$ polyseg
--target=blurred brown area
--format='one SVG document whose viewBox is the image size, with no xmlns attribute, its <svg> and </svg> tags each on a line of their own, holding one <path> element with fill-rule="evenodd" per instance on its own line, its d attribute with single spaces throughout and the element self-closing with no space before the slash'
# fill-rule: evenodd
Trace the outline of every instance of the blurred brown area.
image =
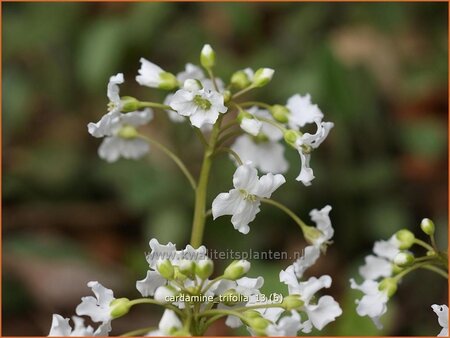
<svg viewBox="0 0 450 338">
<path fill-rule="evenodd" d="M 300 167 L 297 153 L 286 151 L 291 165 L 286 184 L 275 196 L 306 220 L 311 209 L 330 204 L 336 233 L 333 246 L 309 273 L 333 276 L 332 295 L 340 301 L 345 314 L 320 334 L 337 335 L 431 335 L 438 332 L 438 323 L 429 305 L 447 301 L 447 284 L 428 272 L 420 272 L 407 278 L 390 304 L 384 331 L 378 331 L 367 318 L 360 319 L 354 311 L 357 294 L 349 290 L 348 279 L 354 275 L 376 240 L 389 237 L 400 228 L 408 228 L 420 236 L 419 221 L 426 216 L 436 221 L 439 246 L 447 247 L 448 164 L 447 160 L 448 90 L 447 3 L 70 3 L 5 3 L 3 7 L 3 295 L 3 335 L 47 335 L 53 313 L 71 317 L 81 297 L 91 293 L 85 283 L 94 279 L 115 290 L 115 296 L 138 297 L 134 282 L 144 277 L 147 269 L 144 255 L 151 237 L 163 242 L 172 241 L 182 248 L 189 240 L 193 198 L 187 182 L 168 159 L 154 148 L 148 160 L 104 163 L 96 155 L 99 140 L 88 136 L 86 123 L 98 120 L 106 110 L 106 84 L 110 75 L 123 71 L 127 80 L 120 93 L 146 100 L 162 101 L 164 93 L 139 86 L 133 80 L 139 66 L 138 59 L 143 56 L 174 73 L 181 71 L 186 62 L 196 63 L 203 43 L 211 43 L 217 52 L 217 74 L 227 80 L 234 69 L 266 67 L 277 69 L 272 83 L 253 95 L 255 99 L 284 104 L 290 95 L 309 93 L 335 127 L 311 161 L 317 178 L 309 189 L 294 181 Z M 214 249 L 297 251 L 306 246 L 295 224 L 279 211 L 264 207 L 246 237 L 234 231 L 227 217 L 207 225 L 205 244 Z M 145 131 L 178 153 L 193 173 L 198 174 L 202 150 L 188 125 L 173 125 L 160 113 Z M 139 327 L 157 324 L 161 310 L 144 306 L 115 322 L 114 335 Z M 277 275 L 290 261 L 253 261 L 251 276 L 264 275 L 266 292 L 286 292 Z M 233 165 L 223 157 L 214 165 L 209 200 L 230 187 Z M 220 321 L 208 333 L 216 335 L 235 334 Z M 228 262 L 217 262 L 217 272 Z"/>
</svg>

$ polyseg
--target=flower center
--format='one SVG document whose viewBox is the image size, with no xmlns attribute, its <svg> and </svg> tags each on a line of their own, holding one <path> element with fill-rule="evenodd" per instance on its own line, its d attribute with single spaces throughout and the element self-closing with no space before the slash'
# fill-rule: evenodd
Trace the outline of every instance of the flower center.
<svg viewBox="0 0 450 338">
<path fill-rule="evenodd" d="M 211 103 L 209 100 L 205 99 L 200 95 L 196 95 L 193 100 L 194 103 L 203 110 L 207 111 L 208 110 L 211 108 Z"/>
<path fill-rule="evenodd" d="M 138 133 L 135 127 L 134 127 L 130 125 L 125 125 L 119 130 L 117 135 L 122 138 L 127 139 L 132 139 L 138 137 L 139 134 Z"/>
<path fill-rule="evenodd" d="M 243 196 L 244 200 L 246 200 L 252 202 L 256 202 L 258 198 L 256 195 L 250 194 L 245 190 L 244 189 L 240 189 L 239 191 Z"/>
</svg>

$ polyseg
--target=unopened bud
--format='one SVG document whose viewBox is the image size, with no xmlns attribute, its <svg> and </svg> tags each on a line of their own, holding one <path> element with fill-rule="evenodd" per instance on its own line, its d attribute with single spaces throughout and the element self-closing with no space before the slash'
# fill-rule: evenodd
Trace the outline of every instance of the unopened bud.
<svg viewBox="0 0 450 338">
<path fill-rule="evenodd" d="M 127 139 L 131 139 L 135 138 L 139 136 L 139 134 L 135 127 L 134 127 L 130 125 L 124 125 L 119 131 L 117 135 L 122 138 Z"/>
<path fill-rule="evenodd" d="M 203 67 L 207 69 L 208 69 L 212 68 L 215 64 L 215 53 L 211 46 L 207 43 L 202 49 L 200 57 L 200 62 Z"/>
<path fill-rule="evenodd" d="M 128 96 L 124 96 L 122 97 L 121 98 L 121 105 L 122 107 L 121 111 L 125 113 L 132 112 L 133 112 L 140 109 L 141 107 L 141 103 L 136 98 Z"/>
<path fill-rule="evenodd" d="M 289 119 L 288 118 L 289 112 L 288 108 L 282 105 L 273 105 L 270 110 L 275 120 L 281 123 L 287 123 Z"/>
<path fill-rule="evenodd" d="M 111 308 L 110 314 L 113 319 L 118 318 L 125 315 L 129 312 L 130 308 L 130 303 L 129 299 L 125 298 L 121 298 L 117 299 L 114 299 L 110 304 L 110 310 Z"/>
<path fill-rule="evenodd" d="M 379 284 L 378 289 L 381 291 L 385 292 L 389 298 L 393 296 L 397 290 L 397 281 L 393 278 L 384 278 Z"/>
<path fill-rule="evenodd" d="M 269 83 L 271 80 L 273 76 L 274 72 L 274 70 L 269 68 L 259 68 L 255 73 L 252 85 L 254 87 L 262 87 Z"/>
<path fill-rule="evenodd" d="M 211 259 L 203 259 L 195 263 L 195 273 L 200 279 L 204 280 L 211 276 L 213 272 L 213 263 Z"/>
<path fill-rule="evenodd" d="M 422 231 L 426 234 L 430 236 L 433 236 L 435 231 L 435 226 L 433 221 L 427 218 L 424 218 L 421 222 L 420 226 L 421 226 Z"/>
<path fill-rule="evenodd" d="M 396 234 L 396 237 L 399 242 L 399 249 L 404 250 L 409 249 L 414 243 L 415 238 L 414 234 L 410 231 L 406 229 L 401 229 L 403 230 L 399 230 Z"/>
<path fill-rule="evenodd" d="M 170 260 L 166 259 L 163 260 L 158 262 L 157 265 L 157 269 L 161 276 L 168 280 L 172 280 L 174 276 L 174 268 Z"/>
<path fill-rule="evenodd" d="M 395 256 L 394 261 L 395 265 L 396 265 L 403 268 L 406 267 L 411 266 L 414 262 L 415 261 L 414 257 L 411 253 L 407 252 L 400 252 Z"/>
<path fill-rule="evenodd" d="M 160 82 L 158 88 L 165 90 L 172 90 L 178 87 L 179 85 L 178 81 L 175 76 L 174 74 L 167 72 L 162 72 L 159 74 L 160 78 Z"/>
<path fill-rule="evenodd" d="M 288 311 L 297 309 L 303 306 L 304 304 L 305 303 L 301 300 L 299 295 L 290 295 L 286 297 L 285 297 L 282 302 L 281 305 L 284 309 Z"/>
<path fill-rule="evenodd" d="M 295 144 L 299 136 L 298 132 L 294 130 L 287 130 L 284 134 L 284 138 L 285 142 L 294 147 L 295 147 Z"/>
<path fill-rule="evenodd" d="M 225 279 L 236 280 L 242 277 L 248 272 L 250 268 L 250 264 L 248 261 L 244 260 L 235 260 L 226 268 L 223 275 Z"/>
<path fill-rule="evenodd" d="M 230 82 L 233 87 L 237 89 L 243 89 L 247 87 L 251 84 L 251 80 L 249 79 L 248 75 L 245 71 L 241 70 L 239 70 L 232 75 Z"/>
<path fill-rule="evenodd" d="M 175 297 L 177 293 L 177 291 L 171 287 L 169 286 L 160 286 L 155 290 L 154 299 L 159 302 L 162 303 L 167 303 L 171 302 L 171 298 Z"/>
</svg>

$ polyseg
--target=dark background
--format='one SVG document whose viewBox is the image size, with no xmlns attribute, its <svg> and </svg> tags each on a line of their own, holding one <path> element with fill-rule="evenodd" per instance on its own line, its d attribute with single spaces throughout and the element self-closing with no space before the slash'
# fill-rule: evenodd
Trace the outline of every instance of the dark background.
<svg viewBox="0 0 450 338">
<path fill-rule="evenodd" d="M 155 149 L 146 159 L 108 164 L 97 157 L 98 140 L 87 134 L 86 123 L 97 120 L 106 112 L 106 85 L 110 75 L 123 71 L 127 81 L 120 93 L 148 100 L 163 100 L 162 92 L 138 86 L 134 80 L 142 56 L 175 73 L 183 69 L 186 62 L 196 63 L 203 43 L 210 43 L 217 52 L 217 74 L 228 80 L 232 71 L 249 66 L 255 68 L 266 66 L 277 70 L 272 82 L 253 97 L 271 103 L 284 103 L 292 94 L 309 92 L 335 127 L 326 141 L 313 155 L 312 164 L 317 178 L 309 189 L 294 180 L 300 168 L 298 154 L 288 149 L 291 165 L 285 185 L 274 195 L 309 222 L 309 210 L 332 204 L 331 216 L 336 232 L 333 244 L 310 273 L 329 273 L 333 278 L 332 295 L 340 302 L 345 314 L 321 333 L 331 335 L 436 335 L 440 329 L 430 304 L 447 302 L 447 284 L 443 279 L 424 270 L 407 276 L 389 306 L 384 331 L 377 331 L 369 319 L 356 316 L 354 301 L 361 294 L 349 290 L 348 278 L 357 275 L 357 269 L 377 239 L 386 239 L 398 229 L 409 228 L 420 236 L 419 221 L 426 216 L 436 221 L 439 246 L 447 248 L 447 40 L 447 4 L 439 3 L 267 3 L 229 4 L 182 3 L 6 3 L 3 9 L 3 335 L 48 335 L 52 312 L 71 317 L 81 297 L 90 293 L 85 283 L 95 279 L 114 289 L 116 296 L 138 297 L 134 281 L 144 277 L 147 269 L 144 255 L 151 237 L 183 247 L 189 241 L 193 201 L 189 185 L 170 160 Z M 300 251 L 305 245 L 297 226 L 278 210 L 265 206 L 246 237 L 235 231 L 226 216 L 206 226 L 205 245 L 215 249 Z M 197 175 L 201 157 L 201 148 L 188 125 L 173 125 L 160 113 L 146 131 L 179 154 Z M 159 322 L 160 309 L 145 306 L 114 322 L 114 334 Z M 278 272 L 291 261 L 252 261 L 252 276 L 263 275 L 267 292 L 286 291 L 278 280 Z M 209 200 L 230 188 L 233 165 L 223 157 L 214 166 Z M 220 322 L 210 330 L 210 334 L 234 334 Z M 228 262 L 217 262 L 217 272 Z"/>
</svg>

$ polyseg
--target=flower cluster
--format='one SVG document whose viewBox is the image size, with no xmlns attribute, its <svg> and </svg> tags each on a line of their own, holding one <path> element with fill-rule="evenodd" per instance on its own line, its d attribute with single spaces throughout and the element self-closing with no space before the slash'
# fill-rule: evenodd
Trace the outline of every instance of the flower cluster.
<svg viewBox="0 0 450 338">
<path fill-rule="evenodd" d="M 361 299 L 356 301 L 357 305 L 356 312 L 361 316 L 368 316 L 378 328 L 383 328 L 380 319 L 387 311 L 387 304 L 389 299 L 396 293 L 399 283 L 404 276 L 417 269 L 430 269 L 446 277 L 448 274 L 448 264 L 446 256 L 437 249 L 434 237 L 434 223 L 428 219 L 424 219 L 421 223 L 421 230 L 430 237 L 432 245 L 416 238 L 414 234 L 410 231 L 405 229 L 399 231 L 387 240 L 382 240 L 375 242 L 372 254 L 365 257 L 365 264 L 359 268 L 359 273 L 364 279 L 361 284 L 357 284 L 353 278 L 350 281 L 351 288 L 361 291 L 364 295 Z M 415 245 L 421 247 L 427 251 L 425 256 L 416 258 L 410 249 Z M 433 306 L 436 313 L 438 308 Z M 440 319 L 441 324 L 444 322 Z"/>
</svg>

